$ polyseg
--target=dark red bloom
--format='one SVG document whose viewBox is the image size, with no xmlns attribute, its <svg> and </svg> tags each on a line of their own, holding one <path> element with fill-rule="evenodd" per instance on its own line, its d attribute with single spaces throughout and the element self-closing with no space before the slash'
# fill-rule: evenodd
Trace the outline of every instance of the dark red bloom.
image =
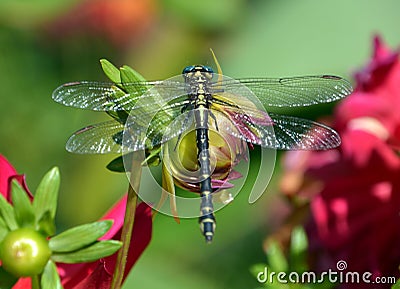
<svg viewBox="0 0 400 289">
<path fill-rule="evenodd" d="M 399 52 L 391 52 L 382 43 L 379 37 L 374 38 L 374 56 L 367 66 L 355 74 L 356 86 L 354 93 L 340 103 L 335 110 L 333 126 L 341 134 L 342 144 L 339 149 L 322 152 L 289 152 L 286 156 L 286 175 L 283 179 L 282 183 L 286 193 L 297 194 L 310 199 L 311 213 L 312 217 L 307 227 L 310 243 L 310 250 L 316 254 L 316 265 L 319 270 L 337 269 L 335 263 L 342 259 L 348 263 L 347 271 L 370 272 L 377 276 L 399 276 L 398 267 L 400 263 L 400 160 L 397 149 L 400 143 L 400 71 Z M 364 284 L 342 284 L 343 288 L 366 288 Z M 391 287 L 386 284 L 383 288 Z"/>
<path fill-rule="evenodd" d="M 11 183 L 14 179 L 18 181 L 22 186 L 31 198 L 32 198 L 32 196 L 27 187 L 25 180 L 25 176 L 23 175 L 19 175 L 11 164 L 0 154 L 0 192 L 9 202 L 10 200 L 10 193 Z"/>
<path fill-rule="evenodd" d="M 110 286 L 115 265 L 117 253 L 110 256 L 91 263 L 73 264 L 57 264 L 58 269 L 64 289 L 81 289 L 85 288 L 108 289 Z M 129 252 L 125 275 L 126 276 L 149 243 L 151 238 L 152 230 L 151 208 L 144 203 L 141 203 L 136 210 L 135 220 Z M 114 220 L 113 226 L 102 239 L 119 239 L 121 234 L 121 229 L 123 224 L 124 218 L 126 199 L 125 195 L 102 219 Z M 24 177 L 17 174 L 15 170 L 9 162 L 0 154 L 0 193 L 8 199 L 10 194 L 10 183 L 14 178 L 18 179 L 25 188 Z M 25 289 L 31 287 L 30 278 L 20 278 L 16 285 L 12 289 Z"/>
<path fill-rule="evenodd" d="M 49 28 L 56 37 L 74 35 L 86 35 L 99 36 L 105 38 L 115 45 L 122 46 L 130 43 L 134 38 L 145 35 L 148 31 L 155 18 L 156 5 L 153 0 L 87 0 L 79 1 L 73 8 L 50 24 Z"/>
</svg>

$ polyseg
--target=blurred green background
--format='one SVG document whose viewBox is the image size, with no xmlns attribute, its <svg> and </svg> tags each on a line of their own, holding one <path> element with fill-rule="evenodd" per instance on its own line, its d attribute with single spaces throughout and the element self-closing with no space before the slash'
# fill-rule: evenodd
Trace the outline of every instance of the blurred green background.
<svg viewBox="0 0 400 289">
<path fill-rule="evenodd" d="M 106 58 L 118 66 L 128 64 L 149 79 L 161 79 L 179 74 L 186 65 L 200 63 L 213 66 L 209 48 L 213 48 L 226 75 L 233 77 L 266 76 L 273 77 L 328 73 L 340 75 L 350 79 L 353 71 L 366 62 L 370 55 L 373 35 L 379 33 L 390 46 L 395 47 L 400 43 L 400 2 L 393 0 L 368 1 L 356 0 L 319 1 L 315 0 L 292 1 L 208 0 L 109 0 L 66 1 L 34 0 L 26 1 L 0 0 L 0 153 L 6 156 L 20 173 L 26 173 L 29 187 L 35 188 L 43 174 L 54 165 L 61 167 L 62 185 L 57 219 L 61 228 L 98 219 L 126 191 L 127 181 L 125 176 L 109 172 L 105 167 L 114 156 L 85 156 L 68 154 L 64 149 L 65 141 L 76 129 L 108 118 L 103 114 L 63 107 L 51 101 L 51 93 L 61 83 L 76 80 L 106 80 L 99 65 L 99 58 Z M 284 199 L 280 197 L 276 184 L 279 174 L 279 164 L 267 193 L 256 204 L 248 205 L 246 192 L 242 192 L 233 203 L 217 213 L 218 227 L 213 245 L 205 245 L 196 220 L 182 220 L 179 226 L 172 218 L 158 214 L 155 220 L 152 242 L 132 271 L 125 288 L 193 288 L 256 288 L 258 283 L 248 270 L 252 264 L 266 261 L 261 245 L 266 236 L 278 226 L 288 212 Z M 315 108 L 312 117 L 329 112 Z"/>
</svg>

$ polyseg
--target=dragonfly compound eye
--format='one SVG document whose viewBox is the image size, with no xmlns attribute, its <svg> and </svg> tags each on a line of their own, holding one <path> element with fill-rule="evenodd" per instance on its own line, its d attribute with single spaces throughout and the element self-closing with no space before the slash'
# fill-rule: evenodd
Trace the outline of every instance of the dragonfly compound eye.
<svg viewBox="0 0 400 289">
<path fill-rule="evenodd" d="M 182 74 L 187 74 L 195 71 L 196 66 L 194 65 L 190 65 L 192 66 L 188 66 L 183 69 Z"/>
<path fill-rule="evenodd" d="M 202 66 L 202 71 L 213 74 L 214 72 L 212 68 L 208 66 Z"/>
</svg>

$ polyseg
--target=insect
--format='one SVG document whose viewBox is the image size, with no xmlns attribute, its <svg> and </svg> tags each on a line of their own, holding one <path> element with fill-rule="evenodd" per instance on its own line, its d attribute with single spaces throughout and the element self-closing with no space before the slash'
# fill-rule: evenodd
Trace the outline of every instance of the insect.
<svg viewBox="0 0 400 289">
<path fill-rule="evenodd" d="M 266 113 L 262 110 L 274 107 L 300 107 L 336 101 L 350 94 L 352 90 L 350 83 L 341 77 L 330 75 L 307 76 L 283 78 L 264 78 L 232 79 L 215 73 L 211 67 L 200 65 L 192 65 L 183 69 L 182 75 L 162 81 L 139 81 L 121 84 L 83 81 L 67 83 L 57 88 L 53 93 L 52 98 L 63 105 L 98 111 L 106 111 L 119 121 L 114 120 L 89 126 L 73 134 L 66 144 L 67 151 L 84 154 L 93 153 L 121 153 L 124 145 L 124 152 L 150 149 L 160 145 L 182 134 L 194 123 L 196 132 L 196 145 L 201 178 L 199 182 L 201 199 L 199 223 L 207 243 L 212 241 L 215 229 L 212 196 L 214 189 L 211 182 L 210 157 L 208 150 L 209 140 L 209 126 L 212 122 L 217 131 L 224 128 L 218 127 L 218 119 L 215 114 L 229 119 L 239 129 L 228 131 L 231 135 L 243 141 L 269 148 L 288 150 L 324 150 L 334 148 L 340 145 L 340 138 L 337 132 L 327 126 L 310 120 L 274 113 Z M 124 143 L 121 140 L 124 127 L 130 130 L 129 141 Z M 184 113 L 187 115 L 179 122 L 175 120 Z M 255 97 L 263 107 L 254 105 Z"/>
</svg>

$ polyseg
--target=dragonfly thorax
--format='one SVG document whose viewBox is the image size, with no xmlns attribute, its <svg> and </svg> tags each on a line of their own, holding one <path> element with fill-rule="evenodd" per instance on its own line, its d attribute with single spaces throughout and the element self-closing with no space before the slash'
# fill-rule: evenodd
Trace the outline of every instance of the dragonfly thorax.
<svg viewBox="0 0 400 289">
<path fill-rule="evenodd" d="M 198 65 L 193 65 L 185 68 L 182 73 L 185 81 L 188 85 L 188 95 L 190 98 L 192 107 L 197 108 L 201 106 L 204 106 L 208 108 L 212 99 L 212 95 L 210 91 L 211 81 L 213 77 L 213 72 L 212 68 L 206 66 Z"/>
</svg>

